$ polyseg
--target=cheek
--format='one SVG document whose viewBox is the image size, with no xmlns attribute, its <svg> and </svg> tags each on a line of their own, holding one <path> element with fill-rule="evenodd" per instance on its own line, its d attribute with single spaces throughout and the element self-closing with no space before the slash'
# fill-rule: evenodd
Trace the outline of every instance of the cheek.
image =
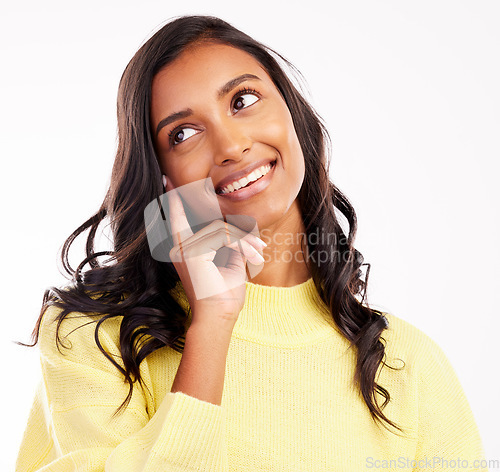
<svg viewBox="0 0 500 472">
<path fill-rule="evenodd" d="M 180 162 L 174 163 L 172 159 L 167 162 L 162 167 L 167 173 L 167 174 L 171 179 L 174 185 L 177 187 L 202 179 L 207 176 L 203 173 L 202 166 L 198 165 L 188 165 L 188 161 L 184 158 L 184 162 Z M 180 158 L 179 161 L 183 161 Z"/>
<path fill-rule="evenodd" d="M 276 148 L 279 150 L 289 147 L 289 133 L 290 135 L 288 120 L 286 116 L 283 112 L 275 110 L 273 113 L 266 113 L 260 114 L 258 119 L 255 123 L 255 136 L 257 140 Z"/>
<path fill-rule="evenodd" d="M 296 134 L 291 115 L 285 104 L 279 106 L 273 105 L 272 112 L 266 112 L 259 116 L 257 126 L 259 137 L 268 139 L 268 143 L 279 149 L 286 149 L 296 154 L 298 150 L 301 153 L 300 145 Z"/>
<path fill-rule="evenodd" d="M 304 174 L 304 159 L 301 146 L 296 133 L 291 116 L 287 107 L 272 114 L 266 114 L 264 119 L 259 121 L 257 126 L 258 132 L 258 140 L 277 149 L 282 156 L 283 161 L 282 163 L 284 167 L 298 177 L 302 178 Z"/>
</svg>

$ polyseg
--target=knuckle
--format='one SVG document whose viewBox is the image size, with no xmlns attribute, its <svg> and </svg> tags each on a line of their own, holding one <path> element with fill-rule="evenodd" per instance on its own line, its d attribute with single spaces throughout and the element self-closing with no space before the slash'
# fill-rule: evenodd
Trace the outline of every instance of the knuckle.
<svg viewBox="0 0 500 472">
<path fill-rule="evenodd" d="M 179 262 L 181 261 L 179 249 L 179 246 L 175 245 L 177 246 L 172 247 L 172 248 L 169 252 L 169 257 L 172 262 Z"/>
<path fill-rule="evenodd" d="M 233 243 L 239 240 L 240 238 L 236 236 L 234 232 L 233 233 L 233 228 L 229 227 L 229 232 L 225 226 L 220 227 L 216 228 L 214 232 L 219 235 L 225 235 L 231 243 Z"/>
<path fill-rule="evenodd" d="M 224 229 L 225 227 L 225 222 L 219 219 L 216 219 L 212 221 L 208 226 L 211 230 L 215 231 L 219 229 Z"/>
</svg>

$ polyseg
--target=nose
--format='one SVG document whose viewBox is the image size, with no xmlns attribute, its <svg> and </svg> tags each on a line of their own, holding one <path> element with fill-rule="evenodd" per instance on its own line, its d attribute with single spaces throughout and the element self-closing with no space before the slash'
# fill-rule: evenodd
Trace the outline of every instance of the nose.
<svg viewBox="0 0 500 472">
<path fill-rule="evenodd" d="M 228 117 L 228 119 L 223 120 L 215 126 L 212 134 L 214 150 L 214 160 L 217 165 L 223 165 L 227 162 L 232 161 L 238 161 L 242 159 L 245 153 L 249 151 L 252 145 L 252 141 L 248 134 L 248 126 L 241 122 L 239 122 L 233 117 Z"/>
</svg>

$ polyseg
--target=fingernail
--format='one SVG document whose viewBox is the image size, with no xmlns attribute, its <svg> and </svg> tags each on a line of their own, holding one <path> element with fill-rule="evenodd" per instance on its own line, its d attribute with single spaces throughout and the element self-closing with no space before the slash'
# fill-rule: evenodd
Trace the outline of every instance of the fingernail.
<svg viewBox="0 0 500 472">
<path fill-rule="evenodd" d="M 266 262 L 265 261 L 264 257 L 259 253 L 257 253 L 255 257 L 258 258 L 256 259 L 261 261 L 261 263 L 262 263 Z"/>
<path fill-rule="evenodd" d="M 257 237 L 255 237 L 256 240 L 258 244 L 262 246 L 263 247 L 267 247 L 267 245 L 264 241 Z"/>
</svg>

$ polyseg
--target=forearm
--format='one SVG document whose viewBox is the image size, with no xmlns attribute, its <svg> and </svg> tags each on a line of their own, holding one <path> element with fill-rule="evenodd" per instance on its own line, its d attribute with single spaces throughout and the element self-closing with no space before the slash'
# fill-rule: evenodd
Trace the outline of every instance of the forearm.
<svg viewBox="0 0 500 472">
<path fill-rule="evenodd" d="M 227 356 L 230 342 L 232 329 L 228 325 L 220 326 L 216 324 L 208 325 L 201 323 L 194 323 L 187 330 L 183 354 L 170 392 L 180 391 L 188 395 L 216 405 L 221 405 Z"/>
</svg>

